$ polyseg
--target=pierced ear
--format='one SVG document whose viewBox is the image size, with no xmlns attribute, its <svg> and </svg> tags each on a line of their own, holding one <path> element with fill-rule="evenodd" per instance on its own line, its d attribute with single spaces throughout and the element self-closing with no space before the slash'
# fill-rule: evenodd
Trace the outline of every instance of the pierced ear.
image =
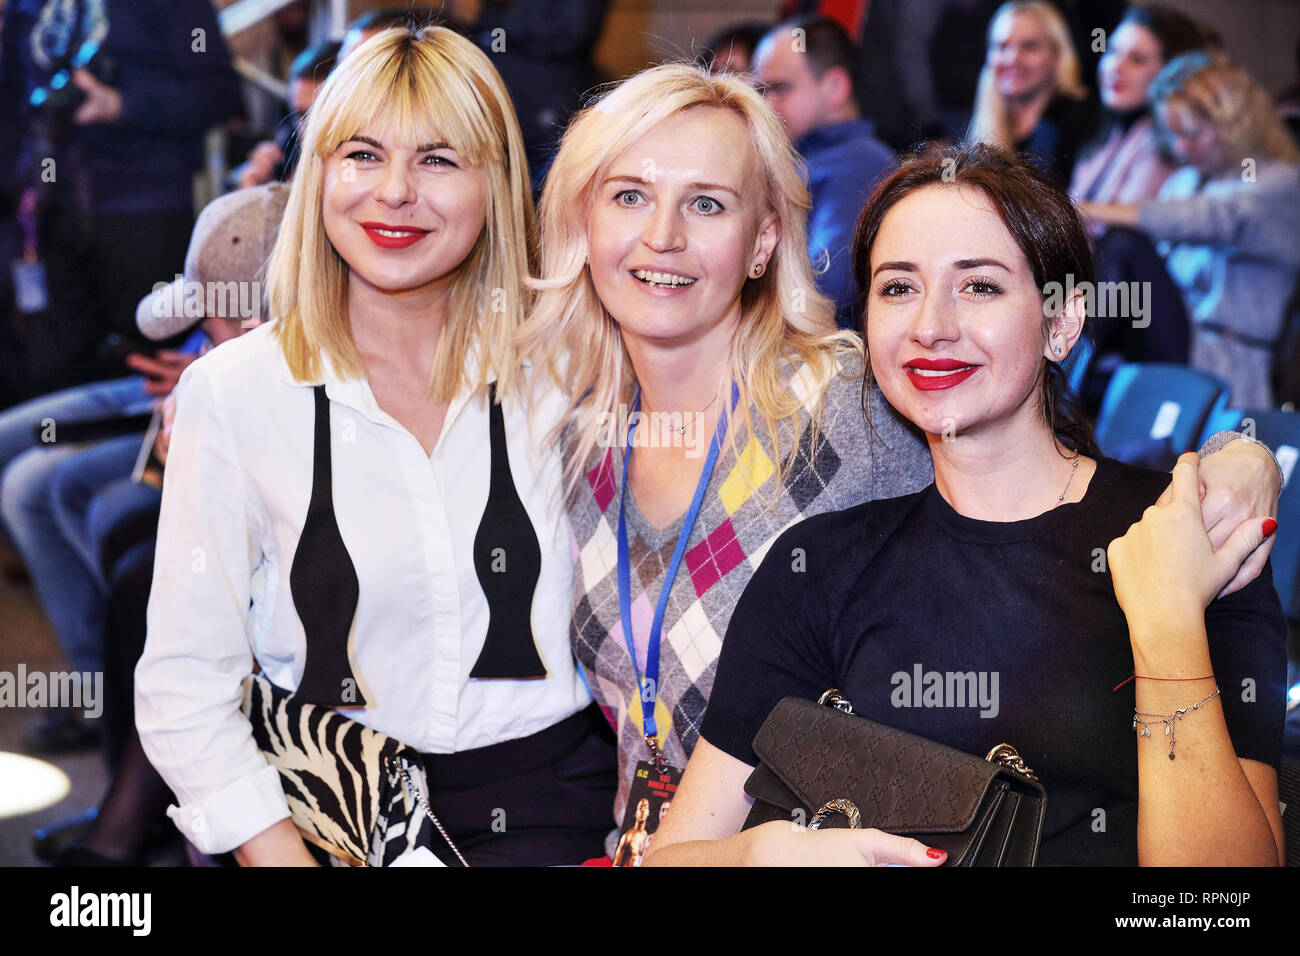
<svg viewBox="0 0 1300 956">
<path fill-rule="evenodd" d="M 775 212 L 769 212 L 760 223 L 754 246 L 754 258 L 766 263 L 770 260 L 779 241 L 781 236 L 780 222 Z"/>
<path fill-rule="evenodd" d="M 1059 314 L 1053 318 L 1044 353 L 1046 359 L 1059 363 L 1066 360 L 1082 335 L 1087 318 L 1087 299 L 1081 290 L 1076 289 L 1064 303 Z M 1059 355 L 1054 349 L 1061 348 Z"/>
</svg>

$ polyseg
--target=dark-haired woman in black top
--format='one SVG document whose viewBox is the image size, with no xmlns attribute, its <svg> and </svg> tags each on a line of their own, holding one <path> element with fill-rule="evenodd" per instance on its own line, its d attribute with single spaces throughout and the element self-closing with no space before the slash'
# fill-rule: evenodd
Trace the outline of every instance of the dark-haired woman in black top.
<svg viewBox="0 0 1300 956">
<path fill-rule="evenodd" d="M 867 717 L 980 755 L 1004 739 L 1037 771 L 1049 796 L 1040 860 L 1047 864 L 1276 865 L 1283 855 L 1276 777 L 1284 709 L 1285 633 L 1276 595 L 1266 574 L 1229 597 L 1215 599 L 1276 526 L 1268 517 L 1241 521 L 1217 550 L 1203 528 L 1197 458 L 1183 455 L 1167 488 L 1165 477 L 1101 458 L 1063 392 L 1059 365 L 1083 333 L 1086 315 L 1078 296 L 1052 304 L 1050 283 L 1091 274 L 1086 238 L 1067 198 L 1023 164 L 985 147 L 909 163 L 881 186 L 864 212 L 855 244 L 855 271 L 867 290 L 866 330 L 874 375 L 890 404 L 928 434 L 936 481 L 924 492 L 817 517 L 795 526 L 773 546 L 732 616 L 700 742 L 646 863 L 939 863 L 944 854 L 873 830 L 802 831 L 778 820 L 737 834 L 750 803 L 741 787 L 756 760 L 749 744 L 770 709 L 785 695 L 812 698 L 835 686 Z M 1187 708 L 1168 736 L 1161 717 Z"/>
</svg>

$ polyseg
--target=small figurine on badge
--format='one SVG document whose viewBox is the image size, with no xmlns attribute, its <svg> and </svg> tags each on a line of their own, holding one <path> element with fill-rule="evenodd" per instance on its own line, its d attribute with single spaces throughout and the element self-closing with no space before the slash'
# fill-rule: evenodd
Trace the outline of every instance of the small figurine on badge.
<svg viewBox="0 0 1300 956">
<path fill-rule="evenodd" d="M 650 800 L 643 797 L 637 805 L 634 825 L 621 835 L 613 856 L 613 866 L 640 866 L 642 859 L 648 848 L 650 837 L 646 824 L 650 814 Z"/>
</svg>

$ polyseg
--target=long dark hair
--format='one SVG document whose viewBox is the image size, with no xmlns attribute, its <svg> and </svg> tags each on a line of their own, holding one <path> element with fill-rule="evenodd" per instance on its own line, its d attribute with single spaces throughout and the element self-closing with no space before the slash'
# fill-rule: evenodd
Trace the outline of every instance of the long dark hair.
<svg viewBox="0 0 1300 956">
<path fill-rule="evenodd" d="M 1204 49 L 1211 45 L 1212 36 L 1206 27 L 1175 8 L 1162 4 L 1136 4 L 1128 8 L 1117 26 L 1128 23 L 1145 28 L 1154 36 L 1161 47 L 1161 59 L 1165 63 L 1187 52 Z"/>
<path fill-rule="evenodd" d="M 1127 23 L 1144 28 L 1153 35 L 1160 47 L 1162 65 L 1188 52 L 1207 49 L 1213 42 L 1207 27 L 1176 9 L 1166 5 L 1155 3 L 1143 3 L 1129 6 L 1112 32 Z M 1147 100 L 1131 113 L 1120 115 L 1108 109 L 1103 111 L 1102 122 L 1080 154 L 1085 156 L 1101 148 L 1118 125 L 1131 123 L 1138 117 L 1150 114 L 1152 104 L 1149 94 Z M 1160 147 L 1162 158 L 1171 165 L 1180 165 L 1162 141 Z"/>
<path fill-rule="evenodd" d="M 1091 289 L 1095 281 L 1095 268 L 1088 236 L 1067 194 L 1042 172 L 1009 152 L 983 144 L 958 144 L 935 154 L 913 156 L 875 189 L 859 217 L 853 242 L 852 270 L 859 286 L 858 305 L 865 340 L 868 315 L 870 260 L 872 248 L 886 213 L 903 198 L 922 188 L 934 185 L 970 186 L 979 189 L 988 197 L 1029 264 L 1035 281 L 1045 297 L 1050 283 L 1063 290 L 1072 286 Z M 1070 449 L 1094 458 L 1100 456 L 1090 424 L 1082 415 L 1059 362 L 1045 360 L 1040 385 L 1043 418 L 1057 438 Z M 1091 336 L 1091 323 L 1087 321 L 1076 348 L 1086 346 Z M 868 363 L 867 388 L 872 378 Z"/>
</svg>

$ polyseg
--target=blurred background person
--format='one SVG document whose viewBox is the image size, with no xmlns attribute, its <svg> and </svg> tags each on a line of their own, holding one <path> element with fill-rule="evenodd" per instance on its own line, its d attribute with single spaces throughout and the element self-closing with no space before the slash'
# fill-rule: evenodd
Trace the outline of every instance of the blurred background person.
<svg viewBox="0 0 1300 956">
<path fill-rule="evenodd" d="M 1098 85 L 1104 113 L 1101 131 L 1076 164 L 1071 182 L 1071 194 L 1080 200 L 1103 202 L 1134 202 L 1154 197 L 1175 166 L 1173 158 L 1161 149 L 1148 97 L 1148 87 L 1167 62 L 1184 53 L 1203 48 L 1205 41 L 1200 25 L 1169 5 L 1136 5 L 1128 9 L 1115 29 L 1106 37 L 1105 50 L 1098 64 Z"/>
<path fill-rule="evenodd" d="M 10 362 L 9 402 L 59 387 L 122 373 L 121 357 L 96 357 L 97 346 L 113 331 L 129 342 L 138 340 L 133 321 L 135 305 L 159 276 L 178 272 L 193 219 L 192 176 L 201 167 L 204 131 L 242 113 L 241 91 L 210 0 L 8 0 L 0 33 L 0 152 L 10 165 L 3 187 L 19 212 L 24 278 L 18 282 L 22 322 L 9 348 L 21 349 L 21 358 Z"/>
<path fill-rule="evenodd" d="M 1161 5 L 1136 5 L 1129 8 L 1106 38 L 1097 73 L 1103 116 L 1101 128 L 1074 168 L 1070 192 L 1077 202 L 1133 203 L 1154 198 L 1178 163 L 1160 141 L 1148 96 L 1150 84 L 1169 60 L 1206 45 L 1206 28 L 1173 8 Z M 1115 367 L 1125 362 L 1187 363 L 1190 327 L 1182 296 L 1149 238 L 1136 229 L 1096 223 L 1093 230 L 1099 282 L 1148 283 L 1147 309 L 1142 327 L 1135 327 L 1129 316 L 1094 315 L 1095 352 L 1080 391 L 1085 408 L 1095 415 Z"/>
<path fill-rule="evenodd" d="M 746 21 L 727 25 L 710 36 L 696 58 L 697 64 L 713 72 L 727 72 L 746 73 L 751 70 L 754 50 L 772 25 L 768 22 L 758 21 Z"/>
<path fill-rule="evenodd" d="M 1057 8 L 1043 0 L 1014 0 L 999 7 L 987 28 L 987 56 L 979 81 L 969 135 L 974 140 L 1016 150 L 1063 185 L 1068 184 L 1081 146 L 1091 137 L 1096 126 L 1096 107 L 1081 79 L 1079 61 L 1067 23 Z"/>
<path fill-rule="evenodd" d="M 288 4 L 261 19 L 242 26 L 233 33 L 227 33 L 226 41 L 232 56 L 237 62 L 241 60 L 265 79 L 287 77 L 292 61 L 310 45 L 312 30 L 312 8 L 318 0 L 289 0 Z M 273 130 L 285 112 L 285 96 L 283 90 L 276 90 L 273 84 L 258 81 L 249 74 L 244 90 L 248 132 Z M 212 0 L 218 11 L 218 18 L 226 16 L 225 10 L 241 0 Z"/>
<path fill-rule="evenodd" d="M 807 223 L 808 247 L 820 291 L 835 301 L 836 321 L 841 328 L 853 328 L 857 288 L 850 271 L 850 245 L 858 214 L 875 183 L 896 166 L 893 152 L 875 136 L 873 124 L 861 117 L 855 86 L 857 48 L 841 25 L 828 17 L 809 17 L 785 21 L 769 30 L 756 49 L 752 68 L 765 99 L 779 116 L 792 142 L 806 164 L 812 204 Z"/>
<path fill-rule="evenodd" d="M 1245 70 L 1223 54 L 1191 53 L 1171 61 L 1152 82 L 1151 95 L 1160 131 L 1184 166 L 1165 181 L 1156 199 L 1136 204 L 1083 203 L 1080 209 L 1102 223 L 1137 227 L 1157 242 L 1170 275 L 1180 289 L 1192 323 L 1190 365 L 1223 378 L 1230 386 L 1233 407 L 1272 407 L 1271 373 L 1285 308 L 1300 279 L 1300 154 L 1273 108 L 1268 94 Z"/>
<path fill-rule="evenodd" d="M 273 140 L 263 140 L 256 145 L 245 162 L 231 171 L 230 177 L 239 189 L 288 179 L 296 161 L 297 145 L 307 111 L 335 63 L 341 44 L 336 41 L 327 41 L 308 48 L 295 58 L 289 69 L 287 92 L 289 113 L 279 122 Z"/>
<path fill-rule="evenodd" d="M 612 0 L 485 0 L 479 17 L 469 35 L 490 58 L 506 84 L 519 119 L 533 180 L 535 198 L 571 113 L 579 107 L 584 92 L 607 79 L 596 70 L 592 57 Z"/>
</svg>

